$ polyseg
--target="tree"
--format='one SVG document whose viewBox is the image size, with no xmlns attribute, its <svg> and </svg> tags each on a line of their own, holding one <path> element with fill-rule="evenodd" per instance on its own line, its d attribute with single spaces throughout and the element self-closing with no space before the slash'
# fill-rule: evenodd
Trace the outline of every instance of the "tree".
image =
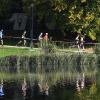
<svg viewBox="0 0 100 100">
<path fill-rule="evenodd" d="M 25 12 L 28 16 L 30 12 L 30 4 L 33 3 L 34 5 L 34 11 L 35 25 L 39 26 L 38 27 L 38 30 L 48 30 L 53 32 L 54 33 L 58 32 L 59 34 L 63 35 L 67 35 L 68 32 L 78 33 L 82 34 L 86 34 L 93 40 L 98 39 L 99 41 L 100 34 L 99 36 L 100 22 L 100 0 L 1 0 L 0 3 L 1 4 L 0 9 L 0 19 L 5 19 L 9 17 L 12 13 L 17 12 Z"/>
</svg>

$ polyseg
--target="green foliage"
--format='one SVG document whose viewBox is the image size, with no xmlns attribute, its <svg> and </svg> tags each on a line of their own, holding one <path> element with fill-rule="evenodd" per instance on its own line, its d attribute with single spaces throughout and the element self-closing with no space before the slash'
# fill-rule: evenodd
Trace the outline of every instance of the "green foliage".
<svg viewBox="0 0 100 100">
<path fill-rule="evenodd" d="M 1 0 L 0 3 L 0 18 L 7 18 L 15 8 L 17 9 L 22 7 L 27 15 L 29 15 L 30 11 L 30 6 L 33 1 L 34 7 L 34 12 L 33 12 L 36 19 L 37 24 L 38 26 L 38 30 L 44 30 L 46 29 L 51 31 L 52 32 L 59 32 L 59 34 L 67 35 L 68 32 L 80 33 L 81 34 L 86 34 L 93 40 L 98 39 L 96 40 L 100 40 L 96 37 L 100 36 L 99 34 L 100 30 L 99 31 L 100 27 L 100 0 L 20 0 L 20 2 L 17 1 L 19 0 Z M 20 5 L 22 1 L 22 3 L 24 4 Z"/>
<path fill-rule="evenodd" d="M 8 11 L 10 7 L 9 6 L 9 0 L 0 0 L 0 18 L 2 18 L 6 16 L 8 15 L 6 14 Z"/>
<path fill-rule="evenodd" d="M 22 0 L 0 0 L 0 21 L 4 20 L 4 21 L 8 19 L 10 17 L 12 17 L 10 16 L 14 13 L 21 12 L 23 11 L 22 3 Z"/>
<path fill-rule="evenodd" d="M 89 89 L 87 89 L 87 88 L 81 91 L 76 94 L 75 95 L 75 100 L 99 100 L 99 96 L 97 96 L 97 88 L 95 82 L 94 85 L 93 83 Z"/>
<path fill-rule="evenodd" d="M 44 40 L 43 43 L 44 41 L 42 48 L 42 49 L 44 52 L 45 53 L 55 53 L 57 48 L 56 46 L 48 41 L 47 44 Z"/>
<path fill-rule="evenodd" d="M 57 30 L 62 33 L 59 34 L 63 34 L 67 35 L 67 32 L 74 32 L 82 34 L 86 34 L 93 40 L 95 40 L 98 35 L 100 26 L 99 19 L 100 21 L 99 16 L 100 10 L 99 5 L 100 7 L 100 1 L 98 0 L 77 0 L 79 1 L 75 0 L 72 1 L 68 0 L 37 0 L 39 1 L 33 0 L 34 6 L 36 11 L 34 12 L 38 19 L 38 25 L 43 26 L 40 24 L 45 24 L 46 28 L 50 30 Z M 28 3 L 28 0 L 24 0 L 24 2 Z M 25 8 L 27 8 L 26 6 Z M 43 22 L 45 23 L 42 23 Z"/>
<path fill-rule="evenodd" d="M 96 44 L 98 45 L 95 45 L 95 53 L 98 53 L 96 54 L 100 53 L 100 44 Z"/>
<path fill-rule="evenodd" d="M 92 84 L 92 85 L 89 91 L 90 95 L 95 95 L 97 93 L 97 89 L 96 84 Z"/>
</svg>

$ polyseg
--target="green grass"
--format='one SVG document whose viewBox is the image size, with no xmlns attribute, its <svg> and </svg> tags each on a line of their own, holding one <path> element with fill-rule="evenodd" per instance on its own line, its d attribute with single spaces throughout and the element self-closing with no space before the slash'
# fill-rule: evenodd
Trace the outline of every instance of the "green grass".
<svg viewBox="0 0 100 100">
<path fill-rule="evenodd" d="M 40 55 L 44 53 L 46 53 L 40 48 L 34 48 L 33 46 L 32 50 L 30 47 L 25 47 L 11 46 L 7 46 L 5 45 L 4 47 L 0 47 L 0 57 L 11 56 L 15 56 L 13 55 L 18 56 L 27 56 Z M 62 55 L 66 53 L 75 53 L 79 52 L 77 48 L 63 48 L 65 49 L 61 48 L 63 49 L 59 48 L 55 48 L 55 53 L 58 54 Z M 50 54 L 51 56 L 51 53 Z"/>
<path fill-rule="evenodd" d="M 3 46 L 5 47 L 1 47 L 0 50 L 0 57 L 11 56 L 15 56 L 13 55 L 18 56 L 27 56 L 36 55 L 40 54 L 40 49 L 36 48 L 30 49 L 32 48 L 25 47 L 27 48 L 17 47 L 11 47 Z"/>
</svg>

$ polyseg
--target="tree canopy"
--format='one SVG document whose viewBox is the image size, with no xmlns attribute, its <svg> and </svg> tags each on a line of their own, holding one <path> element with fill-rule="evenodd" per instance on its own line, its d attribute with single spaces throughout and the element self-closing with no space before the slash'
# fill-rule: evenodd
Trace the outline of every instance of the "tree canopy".
<svg viewBox="0 0 100 100">
<path fill-rule="evenodd" d="M 98 39 L 96 40 L 100 40 L 98 38 L 100 35 L 99 36 L 100 22 L 100 0 L 0 0 L 0 18 L 4 18 L 2 19 L 9 17 L 11 13 L 15 13 L 13 12 L 16 11 L 18 11 L 26 13 L 28 15 L 29 15 L 30 9 L 30 4 L 33 3 L 34 5 L 34 16 L 36 20 L 36 24 L 37 24 L 39 30 L 44 30 L 46 29 L 55 33 L 56 32 L 57 32 L 66 36 L 68 32 L 70 32 L 82 34 L 86 34 L 93 40 Z M 14 8 L 16 8 L 16 9 L 13 11 Z M 16 6 L 13 6 L 14 5 Z M 20 8 L 22 9 L 19 9 Z"/>
</svg>

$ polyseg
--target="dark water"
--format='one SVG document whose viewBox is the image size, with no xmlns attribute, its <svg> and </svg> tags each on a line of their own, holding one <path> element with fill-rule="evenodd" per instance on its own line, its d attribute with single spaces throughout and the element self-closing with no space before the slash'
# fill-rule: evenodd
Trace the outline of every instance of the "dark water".
<svg viewBox="0 0 100 100">
<path fill-rule="evenodd" d="M 50 84 L 49 81 L 45 80 L 42 81 L 33 79 L 29 79 L 29 77 L 24 76 L 17 78 L 11 78 L 7 79 L 5 78 L 1 78 L 1 83 L 0 88 L 2 85 L 2 91 L 0 89 L 0 100 L 100 100 L 100 96 L 99 95 L 100 91 L 99 82 L 99 75 L 87 76 L 83 73 L 74 78 L 60 78 L 60 79 L 55 81 L 55 83 Z M 1 96 L 2 92 L 3 94 L 5 94 Z"/>
</svg>

